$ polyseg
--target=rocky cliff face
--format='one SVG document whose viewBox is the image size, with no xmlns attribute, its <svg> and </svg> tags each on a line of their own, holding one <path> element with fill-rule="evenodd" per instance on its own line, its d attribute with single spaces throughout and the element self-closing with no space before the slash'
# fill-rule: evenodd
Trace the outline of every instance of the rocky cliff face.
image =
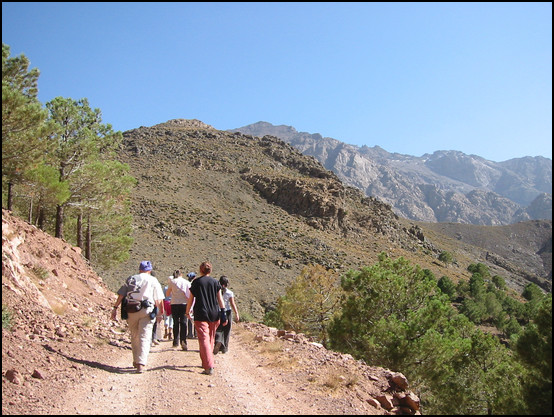
<svg viewBox="0 0 554 417">
<path fill-rule="evenodd" d="M 289 143 L 304 154 L 313 156 L 347 184 L 360 189 L 367 195 L 376 197 L 392 206 L 397 215 L 409 219 L 430 222 L 453 222 L 484 225 L 498 225 L 509 224 L 524 220 L 543 219 L 552 219 L 552 160 L 541 157 L 524 157 L 498 163 L 473 155 L 467 155 L 457 151 L 441 151 L 417 157 L 388 152 L 379 147 L 359 147 L 343 143 L 338 140 L 304 132 L 298 132 L 291 126 L 274 126 L 266 122 L 259 122 L 254 124 L 231 130 L 255 136 L 273 135 Z"/>
</svg>

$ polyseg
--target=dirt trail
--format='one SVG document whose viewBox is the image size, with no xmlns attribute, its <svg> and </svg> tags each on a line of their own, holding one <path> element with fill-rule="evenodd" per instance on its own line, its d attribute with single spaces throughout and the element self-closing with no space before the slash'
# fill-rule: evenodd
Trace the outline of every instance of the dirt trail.
<svg viewBox="0 0 554 417">
<path fill-rule="evenodd" d="M 329 409 L 327 404 L 319 403 L 317 399 L 287 379 L 287 375 L 278 370 L 261 366 L 252 350 L 241 342 L 240 333 L 246 331 L 235 324 L 231 338 L 230 349 L 227 353 L 215 355 L 216 368 L 212 376 L 202 374 L 197 339 L 189 339 L 187 352 L 171 347 L 171 341 L 164 341 L 151 349 L 146 372 L 137 375 L 131 365 L 132 355 L 129 348 L 113 347 L 114 355 L 102 364 L 89 363 L 91 371 L 78 386 L 73 386 L 61 399 L 59 409 L 53 410 L 52 414 L 170 414 L 251 414 L 262 415 L 297 414 L 343 414 Z"/>
</svg>

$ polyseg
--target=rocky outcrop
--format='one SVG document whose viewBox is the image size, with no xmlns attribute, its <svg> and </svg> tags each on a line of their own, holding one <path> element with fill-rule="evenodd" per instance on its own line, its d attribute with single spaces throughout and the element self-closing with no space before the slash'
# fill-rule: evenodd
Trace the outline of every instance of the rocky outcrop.
<svg viewBox="0 0 554 417">
<path fill-rule="evenodd" d="M 345 219 L 345 191 L 343 186 L 336 181 L 329 180 L 313 182 L 308 179 L 279 177 L 272 177 L 256 174 L 252 175 L 243 175 L 244 179 L 253 185 L 254 189 L 270 202 L 283 208 L 291 214 L 296 214 L 307 218 L 310 224 L 319 228 L 340 229 Z"/>
<path fill-rule="evenodd" d="M 87 305 L 91 292 L 100 297 L 107 297 L 109 292 L 99 276 L 95 274 L 81 255 L 81 250 L 66 243 L 62 240 L 53 238 L 36 227 L 25 222 L 11 215 L 9 211 L 2 209 L 2 278 L 3 292 L 11 293 L 23 299 L 28 299 L 58 314 L 70 310 L 77 311 Z M 71 297 L 56 290 L 60 287 L 71 288 Z"/>
</svg>

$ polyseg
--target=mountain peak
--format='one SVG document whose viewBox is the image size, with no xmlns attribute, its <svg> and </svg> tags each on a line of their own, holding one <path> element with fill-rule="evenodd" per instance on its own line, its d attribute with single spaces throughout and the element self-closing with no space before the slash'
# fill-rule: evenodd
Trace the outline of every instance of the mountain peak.
<svg viewBox="0 0 554 417">
<path fill-rule="evenodd" d="M 164 123 L 156 124 L 155 127 L 178 127 L 192 129 L 216 129 L 210 125 L 206 124 L 199 120 L 195 119 L 171 119 Z"/>
<path fill-rule="evenodd" d="M 298 134 L 298 131 L 294 127 L 285 125 L 274 125 L 268 122 L 263 121 L 259 121 L 259 122 L 238 128 L 229 130 L 229 132 L 240 132 L 244 134 L 255 136 L 259 136 L 270 135 L 275 136 L 281 138 L 285 138 L 289 139 Z"/>
</svg>

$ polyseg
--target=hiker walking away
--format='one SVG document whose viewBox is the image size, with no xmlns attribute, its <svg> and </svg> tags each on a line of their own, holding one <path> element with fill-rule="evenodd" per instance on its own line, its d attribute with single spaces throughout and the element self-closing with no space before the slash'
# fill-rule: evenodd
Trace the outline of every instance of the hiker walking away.
<svg viewBox="0 0 554 417">
<path fill-rule="evenodd" d="M 126 317 L 131 335 L 131 344 L 133 356 L 133 365 L 138 373 L 144 372 L 146 367 L 151 345 L 153 323 L 157 316 L 162 314 L 163 308 L 162 304 L 164 296 L 157 279 L 151 275 L 152 266 L 150 261 L 142 261 L 139 266 L 139 274 L 133 275 L 127 278 L 125 282 L 117 292 L 118 297 L 111 314 L 111 319 L 115 320 L 118 306 L 122 305 L 122 317 Z"/>
<path fill-rule="evenodd" d="M 162 306 L 161 311 L 159 308 L 157 312 L 162 314 L 157 314 L 157 315 L 153 324 L 152 333 L 152 347 L 160 344 L 161 332 L 161 322 L 162 322 L 165 309 L 165 307 L 162 301 Z M 158 289 L 163 292 L 163 291 L 160 284 L 158 280 L 156 279 L 158 283 L 157 285 L 161 288 Z M 155 278 L 155 276 L 152 270 L 151 276 Z"/>
<path fill-rule="evenodd" d="M 168 340 L 173 340 L 173 319 L 171 309 L 171 296 L 167 295 L 168 286 L 164 286 L 164 292 L 166 296 L 163 303 L 164 305 L 164 315 L 163 315 L 165 331 L 164 338 Z"/>
<path fill-rule="evenodd" d="M 191 285 L 190 291 L 190 295 L 186 309 L 186 315 L 190 318 L 193 305 L 194 323 L 197 333 L 201 361 L 204 374 L 212 375 L 215 362 L 213 352 L 215 341 L 215 334 L 221 320 L 226 325 L 226 319 L 225 307 L 221 291 L 221 285 L 217 280 L 209 275 L 213 269 L 209 262 L 203 262 L 200 266 L 200 272 L 201 276 L 194 279 Z"/>
<path fill-rule="evenodd" d="M 187 302 L 190 296 L 190 288 L 191 284 L 188 280 L 184 278 L 180 270 L 176 270 L 173 276 L 169 280 L 167 295 L 171 297 L 171 309 L 173 320 L 173 346 L 174 348 L 178 347 L 180 342 L 182 350 L 188 350 L 187 343 L 187 323 L 186 308 Z"/>
<path fill-rule="evenodd" d="M 235 321 L 238 323 L 240 319 L 237 307 L 236 306 L 234 298 L 234 293 L 228 288 L 229 280 L 227 276 L 220 276 L 219 282 L 222 288 L 221 291 L 225 306 L 227 321 L 227 325 L 220 324 L 216 332 L 214 351 L 214 355 L 219 352 L 224 353 L 228 352 L 232 321 L 232 313 L 235 312 Z"/>
<path fill-rule="evenodd" d="M 190 316 L 192 317 L 188 319 L 187 327 L 188 329 L 188 338 L 191 339 L 196 338 L 196 330 L 193 323 L 194 319 L 193 315 Z M 190 283 L 191 282 L 196 278 L 196 273 L 194 272 L 190 272 L 186 274 Z"/>
</svg>

